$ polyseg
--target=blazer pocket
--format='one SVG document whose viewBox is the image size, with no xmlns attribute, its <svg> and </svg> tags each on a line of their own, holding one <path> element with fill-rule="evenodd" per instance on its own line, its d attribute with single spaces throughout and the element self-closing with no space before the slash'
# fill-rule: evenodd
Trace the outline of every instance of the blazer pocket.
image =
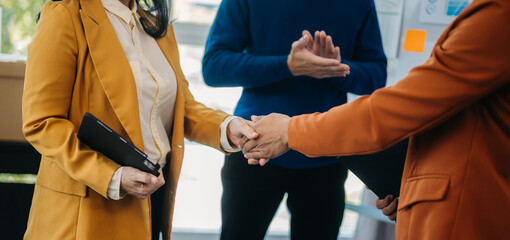
<svg viewBox="0 0 510 240">
<path fill-rule="evenodd" d="M 432 201 L 438 201 L 443 200 L 446 196 L 449 188 L 450 182 L 450 176 L 444 175 L 423 175 L 421 176 L 413 177 L 406 180 L 406 182 L 400 196 L 398 210 L 405 209 L 413 205 L 421 202 Z"/>
<path fill-rule="evenodd" d="M 68 175 L 59 165 L 52 161 L 48 160 L 43 157 L 41 160 L 41 164 L 36 183 L 37 184 L 48 189 L 58 192 L 83 197 L 85 197 L 87 192 L 87 187 L 83 184 L 75 180 Z"/>
</svg>

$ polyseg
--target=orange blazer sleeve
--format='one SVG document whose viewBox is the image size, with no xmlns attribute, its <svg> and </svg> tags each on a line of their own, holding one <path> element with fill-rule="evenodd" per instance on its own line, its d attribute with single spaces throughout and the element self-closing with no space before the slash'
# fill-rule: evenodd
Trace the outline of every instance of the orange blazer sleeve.
<svg viewBox="0 0 510 240">
<path fill-rule="evenodd" d="M 384 149 L 412 135 L 418 134 L 438 125 L 509 83 L 510 77 L 510 32 L 507 27 L 510 22 L 509 5 L 507 1 L 487 1 L 470 6 L 449 27 L 438 41 L 429 60 L 424 64 L 411 70 L 409 74 L 394 86 L 381 89 L 368 96 L 364 96 L 351 103 L 333 108 L 327 112 L 296 116 L 291 119 L 288 129 L 288 139 L 289 147 L 309 156 L 336 156 L 373 153 Z"/>
</svg>

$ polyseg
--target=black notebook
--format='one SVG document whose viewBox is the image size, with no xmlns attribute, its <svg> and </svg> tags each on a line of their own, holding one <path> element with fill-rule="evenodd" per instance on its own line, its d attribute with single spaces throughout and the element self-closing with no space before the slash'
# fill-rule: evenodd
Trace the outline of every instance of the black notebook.
<svg viewBox="0 0 510 240">
<path fill-rule="evenodd" d="M 87 112 L 84 116 L 78 132 L 78 138 L 84 143 L 92 149 L 101 153 L 121 165 L 133 167 L 145 172 L 150 173 L 156 176 L 159 176 L 159 171 L 160 165 L 149 160 L 147 155 L 110 128 L 94 116 Z"/>
<path fill-rule="evenodd" d="M 408 144 L 408 138 L 383 151 L 377 153 L 365 155 L 343 156 L 339 157 L 341 163 L 350 170 L 372 191 L 380 198 L 384 199 L 387 195 L 391 194 L 396 197 L 399 196 L 402 175 L 406 157 Z"/>
</svg>

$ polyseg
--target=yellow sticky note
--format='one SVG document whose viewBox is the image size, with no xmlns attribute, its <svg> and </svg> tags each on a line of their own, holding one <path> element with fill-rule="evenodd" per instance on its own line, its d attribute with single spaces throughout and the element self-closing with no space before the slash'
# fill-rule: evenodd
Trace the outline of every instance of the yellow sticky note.
<svg viewBox="0 0 510 240">
<path fill-rule="evenodd" d="M 427 33 L 425 30 L 421 30 L 407 29 L 406 32 L 405 39 L 403 45 L 403 50 L 406 51 L 423 53 L 425 48 L 426 34 Z"/>
</svg>

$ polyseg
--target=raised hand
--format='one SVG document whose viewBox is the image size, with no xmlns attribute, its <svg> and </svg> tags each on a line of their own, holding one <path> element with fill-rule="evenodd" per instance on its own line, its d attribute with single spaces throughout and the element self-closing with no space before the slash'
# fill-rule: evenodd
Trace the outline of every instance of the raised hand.
<svg viewBox="0 0 510 240">
<path fill-rule="evenodd" d="M 389 220 L 394 221 L 396 221 L 398 204 L 399 199 L 397 196 L 396 199 L 393 195 L 389 195 L 382 199 L 377 199 L 376 202 L 376 208 L 381 209 L 383 214 L 387 216 Z"/>
<path fill-rule="evenodd" d="M 302 33 L 303 36 L 307 38 L 307 43 L 306 48 L 315 55 L 326 58 L 335 59 L 341 62 L 340 48 L 337 46 L 335 47 L 332 40 L 332 37 L 326 34 L 325 31 L 315 31 L 315 37 L 313 37 L 309 31 L 305 30 Z"/>
<path fill-rule="evenodd" d="M 287 139 L 287 130 L 290 117 L 286 115 L 273 113 L 264 117 L 259 117 L 255 116 L 251 118 L 256 122 L 253 128 L 259 135 L 259 137 L 254 139 L 244 139 L 241 144 L 243 149 L 244 156 L 248 159 L 248 164 L 259 164 L 263 166 L 270 159 L 281 155 L 289 150 Z"/>
<path fill-rule="evenodd" d="M 153 193 L 160 187 L 165 183 L 161 169 L 159 171 L 160 173 L 159 178 L 149 173 L 144 172 L 132 167 L 125 166 L 122 172 L 120 185 L 120 189 L 123 194 L 131 195 L 137 198 L 141 199 L 145 199 Z"/>
<path fill-rule="evenodd" d="M 291 73 L 295 76 L 304 75 L 320 79 L 322 78 L 337 77 L 345 77 L 350 71 L 349 66 L 345 64 L 340 63 L 339 59 L 322 57 L 315 54 L 308 49 L 308 45 L 311 45 L 313 51 L 320 53 L 322 50 L 325 55 L 327 55 L 329 47 L 327 47 L 327 37 L 324 38 L 324 45 L 321 44 L 321 37 L 319 37 L 319 43 L 315 44 L 306 33 L 299 40 L 295 41 L 292 45 L 291 51 L 287 58 L 288 67 Z"/>
</svg>

